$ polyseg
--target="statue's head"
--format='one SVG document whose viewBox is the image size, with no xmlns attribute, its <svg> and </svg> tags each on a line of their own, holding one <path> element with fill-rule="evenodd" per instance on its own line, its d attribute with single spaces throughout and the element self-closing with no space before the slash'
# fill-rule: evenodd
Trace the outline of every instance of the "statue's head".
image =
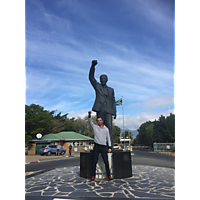
<svg viewBox="0 0 200 200">
<path fill-rule="evenodd" d="M 108 79 L 107 75 L 103 74 L 100 76 L 100 80 L 102 86 L 103 84 L 103 86 L 106 85 L 106 84 L 108 80 Z"/>
</svg>

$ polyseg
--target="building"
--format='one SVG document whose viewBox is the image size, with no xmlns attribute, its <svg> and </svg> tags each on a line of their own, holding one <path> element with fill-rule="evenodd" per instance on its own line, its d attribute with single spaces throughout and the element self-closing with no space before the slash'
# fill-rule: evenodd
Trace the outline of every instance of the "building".
<svg viewBox="0 0 200 200">
<path fill-rule="evenodd" d="M 120 137 L 120 144 L 124 146 L 124 144 L 126 148 L 130 146 L 129 145 L 131 141 L 131 139 L 123 139 L 123 137 Z"/>
<path fill-rule="evenodd" d="M 41 139 L 29 141 L 28 150 L 28 155 L 38 155 L 39 153 L 39 149 L 43 146 L 49 144 L 53 144 L 57 145 L 60 144 L 62 148 L 66 149 L 66 153 L 69 153 L 69 147 L 70 143 L 72 147 L 72 152 L 82 152 L 86 150 L 90 150 L 92 147 L 94 139 L 90 137 L 82 135 L 78 133 L 71 131 L 65 131 L 67 132 L 62 132 L 55 134 L 52 133 L 44 135 Z"/>
</svg>

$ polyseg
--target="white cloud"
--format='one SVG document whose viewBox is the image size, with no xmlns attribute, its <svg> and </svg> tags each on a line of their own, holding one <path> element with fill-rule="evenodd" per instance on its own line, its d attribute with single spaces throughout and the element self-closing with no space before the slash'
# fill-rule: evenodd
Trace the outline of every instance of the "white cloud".
<svg viewBox="0 0 200 200">
<path fill-rule="evenodd" d="M 88 111 L 92 109 L 82 109 L 84 110 L 77 111 L 73 111 L 69 112 L 69 118 L 75 117 L 76 118 L 80 117 L 81 118 L 85 118 L 83 117 L 88 116 Z M 96 113 L 94 112 L 93 111 L 91 115 L 93 116 L 96 116 Z"/>
<path fill-rule="evenodd" d="M 137 130 L 140 126 L 141 124 L 146 122 L 147 121 L 154 121 L 155 119 L 158 120 L 161 115 L 165 116 L 169 116 L 169 113 L 175 114 L 173 109 L 169 109 L 168 111 L 161 112 L 156 112 L 148 111 L 150 112 L 145 112 L 135 115 L 124 115 L 124 129 L 135 130 Z M 82 109 L 84 110 L 76 111 L 70 111 L 68 117 L 70 118 L 74 117 L 76 118 L 78 117 L 83 118 L 88 115 L 88 111 L 91 109 Z M 118 114 L 117 119 L 114 120 L 114 123 L 122 129 L 123 129 L 123 115 L 119 115 Z M 92 116 L 96 116 L 96 112 L 92 112 Z"/>
<path fill-rule="evenodd" d="M 174 115 L 174 111 L 172 108 L 171 110 L 163 112 L 151 112 L 153 111 L 145 112 L 141 113 L 137 115 L 125 115 L 124 118 L 124 129 L 137 130 L 139 128 L 141 124 L 147 121 L 154 121 L 155 119 L 158 120 L 158 119 L 161 115 L 165 116 L 169 116 L 169 113 L 173 113 Z M 118 115 L 116 120 L 114 120 L 114 123 L 122 129 L 123 129 L 123 115 Z"/>
<path fill-rule="evenodd" d="M 131 106 L 136 107 L 141 107 L 145 109 L 152 109 L 154 108 L 166 106 L 167 107 L 174 104 L 174 96 L 172 95 L 165 95 L 163 96 L 157 96 L 155 97 L 142 102 L 138 102 L 131 104 Z"/>
<path fill-rule="evenodd" d="M 174 12 L 173 7 L 173 1 L 165 1 L 155 0 L 147 1 L 149 0 L 144 1 L 138 0 L 134 1 L 124 0 L 124 4 L 125 2 L 127 5 L 127 10 L 132 11 L 138 12 L 141 16 L 144 16 L 151 24 L 151 22 L 154 23 L 154 26 L 158 25 L 158 26 L 162 27 L 164 31 L 158 33 L 165 34 L 169 31 L 170 28 L 173 28 L 172 24 L 174 23 L 173 15 L 170 13 Z"/>
<path fill-rule="evenodd" d="M 53 14 L 44 4 L 36 4 L 39 15 L 31 14 L 37 18 L 29 21 L 30 24 L 26 30 L 26 40 L 27 58 L 26 62 L 27 66 L 26 89 L 28 102 L 42 104 L 42 106 L 67 112 L 75 111 L 75 116 L 87 114 L 87 110 L 81 113 L 80 110 L 93 105 L 95 97 L 94 91 L 89 82 L 88 77 L 89 70 L 92 59 L 97 59 L 99 63 L 96 68 L 95 76 L 98 80 L 100 74 L 104 73 L 108 75 L 108 86 L 114 87 L 116 100 L 122 96 L 128 106 L 133 102 L 139 102 L 132 105 L 142 108 L 165 105 L 167 104 L 166 99 L 149 99 L 160 95 L 173 94 L 173 83 L 174 73 L 173 66 L 168 59 L 163 60 L 169 56 L 167 52 L 156 49 L 153 57 L 151 56 L 152 48 L 149 54 L 149 50 L 143 51 L 131 42 L 127 44 L 124 40 L 114 40 L 95 34 L 86 32 L 80 33 L 76 30 L 84 30 L 81 23 L 78 27 L 76 25 L 77 21 L 73 19 L 68 15 L 64 18 L 58 15 Z M 97 8 L 98 13 L 93 18 L 88 19 L 96 10 L 89 7 L 85 4 L 81 3 L 77 5 L 67 1 L 61 1 L 55 6 L 68 9 L 73 13 L 78 13 L 79 16 L 84 17 L 83 22 L 87 22 L 83 27 L 92 27 L 93 31 L 100 34 L 102 30 L 107 30 L 105 27 L 110 25 L 99 20 L 101 13 Z M 114 34 L 115 32 L 121 36 L 121 33 L 128 36 L 130 33 L 117 27 L 113 26 L 113 28 L 109 27 L 109 32 Z M 157 9 L 158 13 L 151 13 L 154 19 L 162 12 Z M 47 24 L 48 28 L 43 29 L 40 22 Z M 80 101 L 79 106 L 76 102 Z M 163 54 L 160 56 L 156 55 Z"/>
</svg>

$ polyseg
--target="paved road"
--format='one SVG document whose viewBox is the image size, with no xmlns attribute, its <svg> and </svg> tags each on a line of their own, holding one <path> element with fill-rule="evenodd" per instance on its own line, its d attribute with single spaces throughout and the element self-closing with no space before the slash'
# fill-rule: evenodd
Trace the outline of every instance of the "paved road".
<svg viewBox="0 0 200 200">
<path fill-rule="evenodd" d="M 155 166 L 171 168 L 175 169 L 175 156 L 174 156 L 163 154 L 158 153 L 150 151 L 138 149 L 135 149 L 133 150 L 134 156 L 132 156 L 132 164 L 135 165 L 146 165 Z"/>
<path fill-rule="evenodd" d="M 135 165 L 142 165 L 157 166 L 162 167 L 175 168 L 175 157 L 173 156 L 161 154 L 149 151 L 141 150 L 134 149 L 133 151 L 134 155 L 132 157 L 132 164 Z M 44 162 L 27 164 L 25 167 L 25 172 L 35 171 L 40 170 L 42 170 L 47 169 L 45 170 L 56 168 L 66 167 L 75 166 L 79 166 L 80 164 L 80 157 L 73 157 L 75 158 L 65 159 L 67 160 L 46 161 Z"/>
<path fill-rule="evenodd" d="M 51 169 L 64 167 L 79 166 L 80 164 L 80 157 L 73 157 L 75 158 L 71 158 L 59 160 L 46 161 L 37 163 L 33 163 L 27 164 L 25 166 L 25 172 L 35 171 L 40 170 L 42 170 L 47 169 L 45 170 Z"/>
</svg>

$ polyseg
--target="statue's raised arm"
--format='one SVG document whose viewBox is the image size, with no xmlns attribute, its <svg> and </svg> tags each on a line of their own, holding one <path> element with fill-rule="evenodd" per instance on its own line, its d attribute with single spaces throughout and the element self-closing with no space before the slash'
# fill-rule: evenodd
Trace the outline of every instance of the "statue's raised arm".
<svg viewBox="0 0 200 200">
<path fill-rule="evenodd" d="M 95 67 L 97 64 L 97 60 L 92 60 L 92 63 L 89 74 L 89 79 L 91 83 L 94 88 L 95 89 L 97 85 L 97 82 L 95 78 L 94 77 Z"/>
</svg>

